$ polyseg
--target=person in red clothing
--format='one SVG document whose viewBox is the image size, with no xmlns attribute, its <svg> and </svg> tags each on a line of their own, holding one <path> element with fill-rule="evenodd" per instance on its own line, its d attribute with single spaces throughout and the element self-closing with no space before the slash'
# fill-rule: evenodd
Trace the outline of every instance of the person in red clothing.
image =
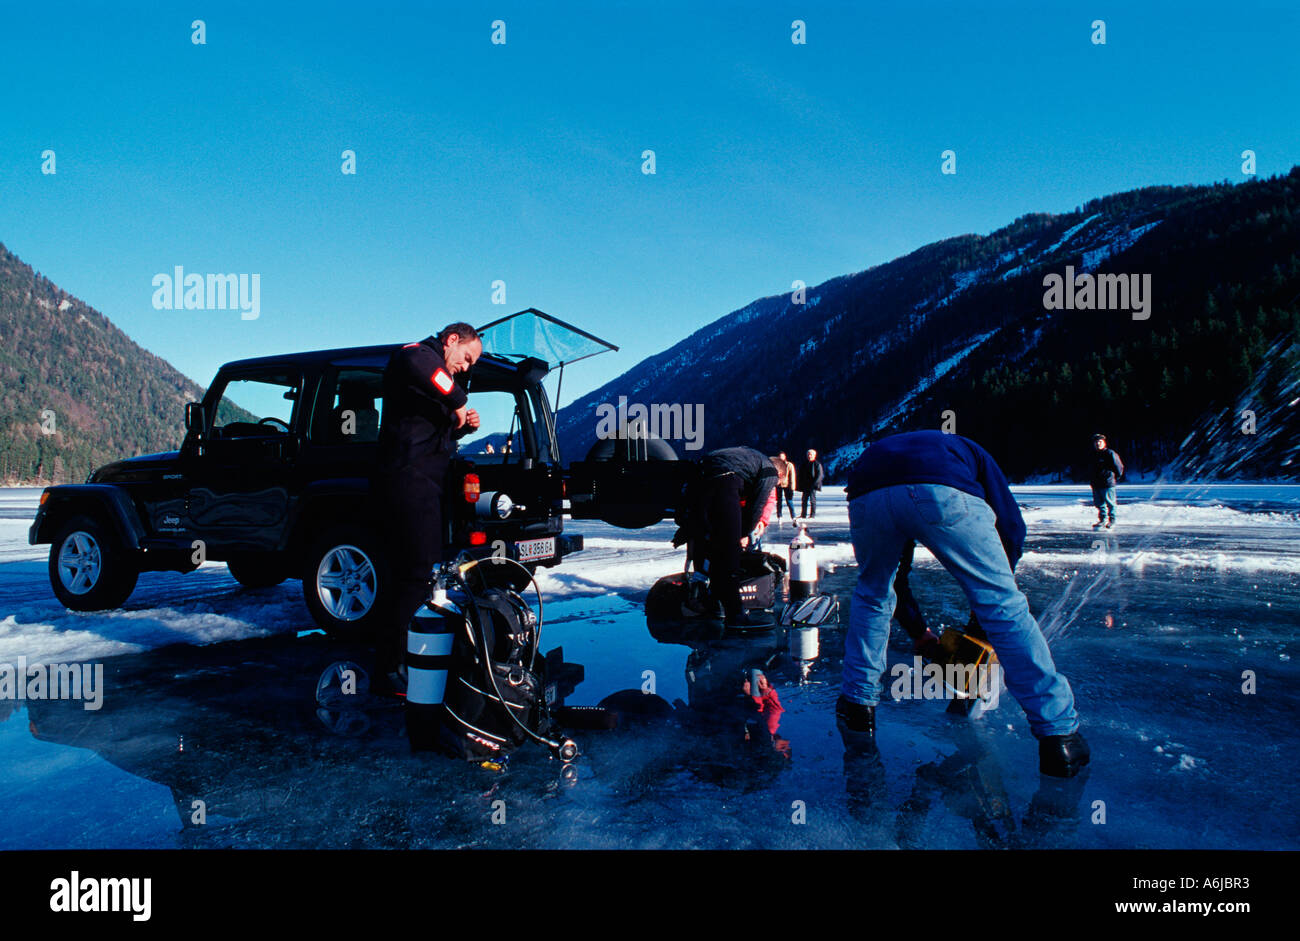
<svg viewBox="0 0 1300 941">
<path fill-rule="evenodd" d="M 766 728 L 767 733 L 766 740 L 770 741 L 775 751 L 787 758 L 791 757 L 791 750 L 789 741 L 780 737 L 779 732 L 781 717 L 784 711 L 776 691 L 763 671 L 751 668 L 748 679 L 743 683 L 743 694 Z M 747 724 L 746 739 L 752 741 L 752 732 L 757 732 L 757 722 L 752 720 Z"/>
<path fill-rule="evenodd" d="M 750 671 L 750 678 L 743 683 L 743 691 L 745 695 L 751 697 L 758 712 L 763 715 L 769 733 L 775 735 L 779 728 L 781 714 L 784 710 L 776 691 L 762 671 L 756 669 Z M 757 691 L 754 690 L 755 678 L 757 683 Z"/>
</svg>

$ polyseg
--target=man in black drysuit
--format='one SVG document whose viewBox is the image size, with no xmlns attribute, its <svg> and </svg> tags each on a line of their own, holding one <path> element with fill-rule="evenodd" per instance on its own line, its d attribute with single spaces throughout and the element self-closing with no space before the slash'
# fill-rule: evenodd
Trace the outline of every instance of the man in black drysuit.
<svg viewBox="0 0 1300 941">
<path fill-rule="evenodd" d="M 400 348 L 392 355 L 383 377 L 384 405 L 373 488 L 378 506 L 394 583 L 376 640 L 378 676 L 387 679 L 396 691 L 405 692 L 401 669 L 409 620 L 429 594 L 431 569 L 441 560 L 444 524 L 441 505 L 445 474 L 456 447 L 454 440 L 479 427 L 479 414 L 467 406 L 467 393 L 452 377 L 467 372 L 482 354 L 482 343 L 473 327 L 464 323 L 453 323 L 436 335 Z"/>
<path fill-rule="evenodd" d="M 711 601 L 721 604 L 728 626 L 744 626 L 752 623 L 744 611 L 740 596 L 741 549 L 748 545 L 750 535 L 759 538 L 767 525 L 775 508 L 777 471 L 769 457 L 749 447 L 732 447 L 711 452 L 702 460 L 700 476 L 692 485 L 687 501 L 690 508 L 688 524 L 674 537 L 674 546 L 689 540 L 688 552 L 698 571 L 701 561 L 707 559 Z"/>
<path fill-rule="evenodd" d="M 810 448 L 806 453 L 806 460 L 800 463 L 796 473 L 796 488 L 802 493 L 800 518 L 815 518 L 817 498 L 817 494 L 822 488 L 825 475 L 824 465 L 817 458 L 817 452 Z"/>
</svg>

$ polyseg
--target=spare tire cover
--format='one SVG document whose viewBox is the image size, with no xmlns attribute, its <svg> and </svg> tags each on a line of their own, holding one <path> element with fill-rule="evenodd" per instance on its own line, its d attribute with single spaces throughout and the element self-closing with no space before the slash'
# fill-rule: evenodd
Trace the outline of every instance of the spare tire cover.
<svg viewBox="0 0 1300 941">
<path fill-rule="evenodd" d="M 627 439 L 606 438 L 596 442 L 588 452 L 586 457 L 586 461 L 606 461 L 623 459 L 624 445 Z M 678 456 L 670 444 L 662 439 L 653 437 L 645 439 L 646 460 L 661 461 L 678 460 Z"/>
</svg>

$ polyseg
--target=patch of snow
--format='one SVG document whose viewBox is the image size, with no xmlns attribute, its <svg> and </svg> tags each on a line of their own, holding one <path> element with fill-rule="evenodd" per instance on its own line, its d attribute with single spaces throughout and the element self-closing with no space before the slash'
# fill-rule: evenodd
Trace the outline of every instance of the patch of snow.
<svg viewBox="0 0 1300 941">
<path fill-rule="evenodd" d="M 974 269 L 976 270 L 966 271 L 955 273 L 952 277 L 953 282 L 956 286 L 956 293 L 966 289 L 979 278 L 982 273 L 983 269 Z"/>
<path fill-rule="evenodd" d="M 1039 257 L 1050 255 L 1067 242 L 1077 233 L 1102 214 L 1096 213 L 1066 231 L 1057 242 L 1040 254 Z"/>
<path fill-rule="evenodd" d="M 925 376 L 921 378 L 915 387 L 903 397 L 888 415 L 875 423 L 874 430 L 878 431 L 904 412 L 908 405 L 921 393 L 930 387 L 997 332 L 1000 328 L 972 337 L 968 344 L 960 350 L 939 363 Z"/>
<path fill-rule="evenodd" d="M 1142 236 L 1160 224 L 1162 220 L 1158 220 L 1125 233 L 1122 233 L 1099 248 L 1083 252 L 1081 266 L 1086 271 L 1095 270 L 1098 265 L 1112 255 L 1123 251 L 1135 244 Z"/>
<path fill-rule="evenodd" d="M 919 311 L 927 308 L 932 309 L 937 309 L 948 305 L 959 295 L 991 271 L 993 269 L 981 267 L 972 270 L 956 272 L 951 277 L 954 288 L 939 299 L 926 298 L 912 306 L 913 311 Z"/>
</svg>

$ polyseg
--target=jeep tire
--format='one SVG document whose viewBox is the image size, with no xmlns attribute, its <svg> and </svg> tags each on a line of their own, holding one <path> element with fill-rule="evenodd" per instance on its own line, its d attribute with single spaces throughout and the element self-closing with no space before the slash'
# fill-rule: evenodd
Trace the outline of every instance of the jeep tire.
<svg viewBox="0 0 1300 941">
<path fill-rule="evenodd" d="M 61 603 L 70 610 L 91 611 L 118 608 L 126 601 L 136 586 L 139 572 L 138 565 L 112 528 L 95 517 L 80 515 L 70 519 L 59 528 L 51 546 L 48 564 L 48 573 L 53 590 Z"/>
<path fill-rule="evenodd" d="M 386 557 L 374 532 L 361 526 L 340 525 L 327 530 L 312 541 L 303 561 L 302 584 L 304 599 L 316 623 L 331 637 L 348 640 L 370 640 L 376 625 L 380 623 L 391 593 L 392 579 Z"/>
</svg>

